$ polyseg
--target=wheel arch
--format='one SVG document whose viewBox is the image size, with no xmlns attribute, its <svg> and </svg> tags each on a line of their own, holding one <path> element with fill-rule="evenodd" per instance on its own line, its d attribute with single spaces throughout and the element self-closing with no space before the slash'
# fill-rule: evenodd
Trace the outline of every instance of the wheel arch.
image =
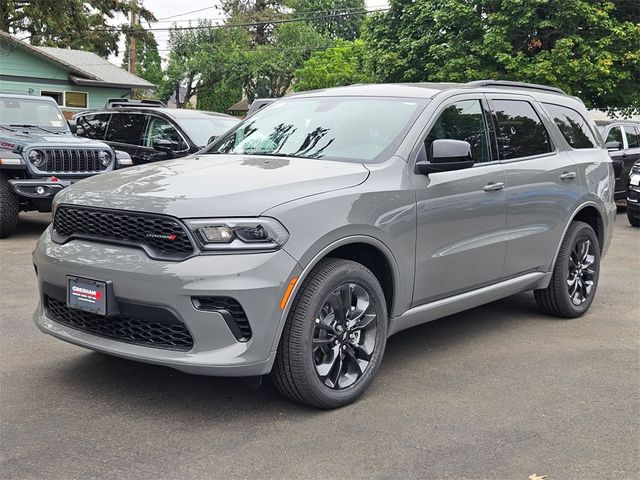
<svg viewBox="0 0 640 480">
<path fill-rule="evenodd" d="M 276 350 L 287 318 L 296 297 L 309 274 L 320 261 L 326 258 L 337 258 L 354 260 L 364 265 L 371 270 L 381 284 L 385 297 L 389 319 L 394 316 L 394 310 L 398 305 L 398 293 L 400 289 L 400 272 L 395 257 L 389 248 L 381 241 L 373 237 L 365 235 L 354 235 L 339 239 L 327 245 L 314 255 L 310 261 L 301 266 L 302 270 L 281 314 L 280 324 L 272 347 L 272 351 Z"/>
</svg>

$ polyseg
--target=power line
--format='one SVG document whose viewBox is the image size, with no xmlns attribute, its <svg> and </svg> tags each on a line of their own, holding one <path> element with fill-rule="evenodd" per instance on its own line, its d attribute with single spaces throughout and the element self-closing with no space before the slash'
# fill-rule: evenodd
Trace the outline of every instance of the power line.
<svg viewBox="0 0 640 480">
<path fill-rule="evenodd" d="M 384 8 L 373 11 L 365 10 L 318 16 L 291 18 L 242 23 L 209 25 L 205 26 L 201 25 L 193 26 L 178 26 L 143 29 L 146 31 L 157 31 L 159 32 L 166 31 L 201 30 L 215 29 L 220 28 L 238 28 L 290 23 L 323 20 L 335 18 L 343 18 L 360 15 L 366 15 L 370 13 L 381 12 L 386 12 L 390 8 Z M 133 29 L 113 27 L 104 29 L 93 29 L 92 32 L 115 32 L 130 33 Z"/>
<path fill-rule="evenodd" d="M 218 9 L 217 5 L 207 7 L 203 8 L 182 13 L 177 14 L 166 17 L 161 18 L 157 20 L 157 22 L 151 22 L 154 23 L 158 23 L 158 22 L 174 18 L 187 15 L 194 13 L 196 13 L 214 8 Z"/>
</svg>

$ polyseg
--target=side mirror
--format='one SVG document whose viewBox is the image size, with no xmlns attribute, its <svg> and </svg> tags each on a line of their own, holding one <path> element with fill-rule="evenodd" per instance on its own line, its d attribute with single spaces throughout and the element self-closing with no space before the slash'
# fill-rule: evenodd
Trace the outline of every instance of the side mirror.
<svg viewBox="0 0 640 480">
<path fill-rule="evenodd" d="M 164 153 L 172 153 L 177 147 L 177 143 L 173 141 L 166 139 L 159 138 L 153 140 L 153 148 L 160 151 Z"/>
<path fill-rule="evenodd" d="M 621 142 L 617 141 L 609 141 L 611 142 L 606 142 L 606 147 L 608 151 L 617 151 L 622 149 L 622 145 Z"/>
<path fill-rule="evenodd" d="M 426 175 L 439 172 L 458 170 L 472 167 L 474 163 L 469 142 L 457 140 L 445 139 L 439 139 L 433 141 L 430 147 L 430 151 L 428 157 L 430 161 L 417 161 L 415 168 L 416 173 Z"/>
<path fill-rule="evenodd" d="M 76 120 L 67 120 L 68 125 L 70 129 L 71 133 L 75 135 L 77 132 L 77 123 L 74 121 Z"/>
</svg>

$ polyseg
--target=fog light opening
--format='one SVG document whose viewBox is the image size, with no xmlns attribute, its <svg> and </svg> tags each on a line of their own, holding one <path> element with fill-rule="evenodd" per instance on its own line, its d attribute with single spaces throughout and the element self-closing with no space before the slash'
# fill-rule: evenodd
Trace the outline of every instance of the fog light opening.
<svg viewBox="0 0 640 480">
<path fill-rule="evenodd" d="M 35 189 L 36 194 L 40 195 L 44 195 L 46 192 L 45 188 L 41 186 L 37 186 Z"/>
</svg>

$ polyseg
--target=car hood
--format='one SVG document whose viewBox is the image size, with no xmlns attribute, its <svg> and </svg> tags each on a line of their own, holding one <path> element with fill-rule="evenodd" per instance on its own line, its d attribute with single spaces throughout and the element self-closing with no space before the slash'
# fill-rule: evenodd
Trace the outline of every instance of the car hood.
<svg viewBox="0 0 640 480">
<path fill-rule="evenodd" d="M 62 191 L 56 198 L 58 204 L 73 204 L 167 214 L 181 218 L 247 216 L 255 216 L 274 206 L 303 197 L 354 186 L 364 182 L 370 172 L 361 164 L 313 159 L 255 156 L 221 155 L 200 155 L 176 160 L 153 163 L 129 168 L 83 180 Z"/>
<path fill-rule="evenodd" d="M 9 150 L 22 149 L 32 147 L 41 147 L 45 148 L 54 147 L 66 147 L 75 148 L 80 147 L 97 148 L 95 147 L 110 148 L 102 142 L 75 136 L 70 133 L 63 133 L 55 134 L 33 129 L 29 131 L 25 129 L 22 131 L 10 132 L 0 128 L 0 148 Z"/>
</svg>

